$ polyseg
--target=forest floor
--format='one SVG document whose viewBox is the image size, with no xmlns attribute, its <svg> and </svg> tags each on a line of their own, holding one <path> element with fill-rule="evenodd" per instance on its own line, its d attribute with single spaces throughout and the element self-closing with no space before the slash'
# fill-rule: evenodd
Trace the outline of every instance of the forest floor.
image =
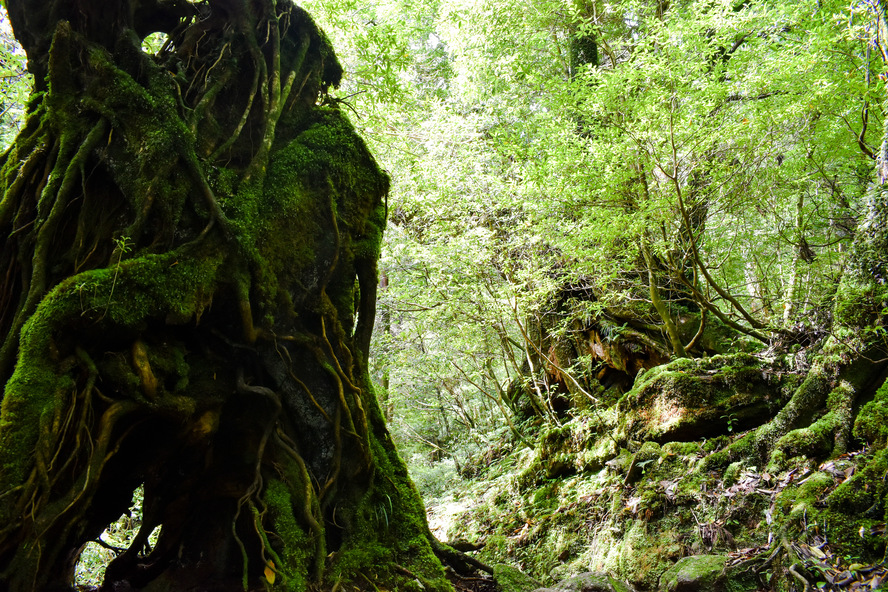
<svg viewBox="0 0 888 592">
<path fill-rule="evenodd" d="M 855 489 L 861 473 L 879 452 L 864 448 L 826 460 L 802 459 L 779 471 L 734 462 L 727 470 L 707 470 L 704 459 L 747 435 L 743 432 L 707 441 L 659 446 L 648 445 L 631 455 L 640 471 L 631 466 L 625 451 L 616 452 L 610 462 L 595 470 L 565 470 L 563 474 L 547 475 L 543 469 L 546 451 L 513 450 L 483 464 L 472 479 L 456 479 L 452 466 L 429 464 L 411 467 L 425 495 L 430 526 L 437 539 L 463 547 L 481 547 L 474 555 L 489 565 L 506 565 L 520 570 L 544 586 L 553 587 L 571 577 L 590 572 L 609 575 L 638 591 L 707 590 L 744 591 L 856 591 L 881 589 L 888 576 L 883 546 L 885 526 L 878 508 L 869 509 L 871 515 L 844 520 L 836 510 L 838 490 Z M 692 560 L 704 573 L 689 587 L 677 587 L 677 579 Z M 431 474 L 446 487 L 429 490 Z M 579 429 L 581 418 L 568 428 Z"/>
<path fill-rule="evenodd" d="M 444 497 L 427 500 L 427 514 L 430 530 L 435 537 L 443 541 L 449 540 L 448 535 L 457 520 L 478 503 L 472 497 L 454 497 L 453 492 Z"/>
</svg>

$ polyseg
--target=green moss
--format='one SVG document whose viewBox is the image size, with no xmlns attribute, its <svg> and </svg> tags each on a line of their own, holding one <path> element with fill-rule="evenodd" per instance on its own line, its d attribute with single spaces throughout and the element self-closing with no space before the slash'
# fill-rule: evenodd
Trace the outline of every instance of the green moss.
<svg viewBox="0 0 888 592">
<path fill-rule="evenodd" d="M 148 349 L 149 360 L 152 368 L 159 378 L 163 379 L 163 385 L 166 391 L 172 393 L 185 391 L 188 386 L 189 381 L 190 367 L 186 360 L 186 351 L 184 345 L 171 339 L 162 343 L 151 345 Z"/>
<path fill-rule="evenodd" d="M 862 328 L 871 327 L 873 320 L 881 314 L 888 295 L 888 286 L 878 284 L 869 278 L 865 281 L 857 281 L 851 277 L 844 277 L 839 286 L 834 314 L 836 324 L 854 328 Z"/>
<path fill-rule="evenodd" d="M 290 103 L 268 163 L 251 183 L 240 183 L 242 155 L 234 155 L 213 177 L 209 192 L 200 180 L 213 163 L 198 158 L 193 145 L 206 147 L 219 137 L 199 140 L 185 122 L 178 82 L 121 38 L 113 55 L 60 24 L 50 57 L 50 90 L 44 102 L 45 126 L 57 135 L 53 183 L 87 131 L 101 141 L 87 144 L 82 153 L 99 158 L 109 174 L 87 174 L 93 163 L 79 163 L 85 177 L 83 201 L 119 203 L 83 245 L 97 253 L 94 260 L 70 256 L 86 269 L 108 253 L 105 241 L 110 238 L 138 245 L 103 269 L 91 269 L 59 283 L 42 301 L 21 331 L 20 360 L 5 388 L 0 433 L 2 481 L 14 486 L 24 482 L 32 466 L 35 447 L 56 445 L 52 432 L 65 419 L 58 414 L 97 376 L 106 394 L 119 400 L 138 399 L 141 405 L 162 405 L 153 399 L 181 399 L 170 404 L 195 409 L 201 392 L 193 383 L 215 381 L 215 362 L 188 360 L 185 344 L 170 336 L 189 333 L 176 326 L 196 323 L 215 297 L 224 314 L 248 301 L 259 324 L 293 320 L 298 311 L 314 332 L 321 309 L 329 321 L 325 327 L 347 375 L 359 371 L 365 353 L 350 340 L 357 301 L 369 307 L 373 299 L 358 299 L 355 277 L 372 286 L 385 223 L 385 203 L 388 181 L 345 116 L 337 109 L 316 106 L 314 87 L 338 81 L 340 70 L 329 44 L 303 12 L 291 10 L 290 35 L 282 41 L 282 53 L 307 52 L 309 40 L 294 50 L 293 38 L 306 35 L 323 57 L 323 80 L 315 71 L 305 96 Z M 389 439 L 375 401 L 366 400 L 373 426 L 365 441 L 360 419 L 342 430 L 346 453 L 336 503 L 344 507 L 341 520 L 349 525 L 329 572 L 362 585 L 376 570 L 402 589 L 449 590 L 441 565 L 431 551 L 423 505 Z M 269 511 L 261 516 L 271 536 L 256 528 L 266 553 L 279 553 L 274 562 L 282 575 L 275 587 L 290 590 L 307 590 L 309 556 L 322 563 L 328 558 L 315 532 L 300 526 L 300 493 L 272 477 L 262 494 Z M 204 101 L 190 114 L 200 135 L 225 134 L 229 112 L 208 125 L 200 123 Z M 217 326 L 219 341 L 200 343 L 210 349 L 227 338 L 237 340 L 237 327 Z M 56 494 L 47 487 L 33 496 L 37 505 Z M 45 516 L 60 516 L 72 506 L 47 509 Z M 357 417 L 360 405 L 348 391 L 350 411 Z M 395 566 L 404 565 L 419 577 L 406 579 Z M 223 48 L 216 72 L 230 67 Z M 158 392 L 145 387 L 152 375 L 160 381 Z M 74 429 L 78 447 L 86 440 L 79 426 Z M 54 204 L 49 200 L 38 203 L 39 214 Z M 55 489 L 78 488 L 62 479 Z M 13 206 L 1 205 L 0 218 L 5 218 Z M 11 516 L 0 516 L 0 524 L 12 523 Z M 221 78 L 210 76 L 204 90 Z M 8 185 L 13 169 L 2 171 Z M 245 144 L 257 136 L 245 133 Z M 180 244 L 190 245 L 159 255 Z M 370 383 L 366 374 L 356 384 Z M 224 216 L 214 210 L 215 198 Z"/>
<path fill-rule="evenodd" d="M 138 330 L 151 319 L 162 322 L 171 314 L 188 319 L 202 311 L 206 304 L 204 297 L 213 293 L 221 259 L 210 250 L 197 253 L 173 252 L 162 255 L 149 255 L 124 262 L 113 269 L 91 270 L 66 279 L 46 295 L 21 331 L 18 365 L 6 386 L 0 417 L 0 447 L 2 451 L 4 480 L 13 483 L 21 483 L 39 436 L 39 418 L 51 418 L 65 404 L 66 398 L 75 388 L 73 379 L 59 369 L 56 340 L 62 337 L 60 331 L 70 332 L 75 328 L 114 326 L 116 331 L 125 333 L 126 328 Z M 167 366 L 174 373 L 186 371 L 181 353 L 172 355 Z M 182 376 L 177 376 L 172 384 L 181 386 Z"/>
<path fill-rule="evenodd" d="M 646 521 L 637 519 L 632 522 L 631 526 L 626 533 L 619 548 L 619 563 L 620 573 L 632 582 L 647 589 L 656 589 L 661 576 L 681 554 L 683 546 L 679 540 L 676 532 L 668 529 L 662 530 L 654 530 L 649 528 Z"/>
<path fill-rule="evenodd" d="M 802 536 L 804 531 L 816 531 L 829 540 L 832 551 L 840 555 L 861 557 L 866 561 L 878 561 L 884 553 L 886 540 L 881 528 L 877 528 L 883 521 L 881 505 L 878 514 L 873 514 L 871 505 L 877 496 L 866 498 L 865 491 L 875 484 L 873 474 L 866 468 L 834 489 L 836 480 L 830 475 L 823 472 L 815 473 L 799 484 L 786 487 L 777 497 L 773 522 L 789 537 Z M 880 479 L 884 474 L 883 460 L 879 460 L 872 466 L 875 471 L 882 470 Z M 867 474 L 863 479 L 855 478 L 863 473 Z"/>
<path fill-rule="evenodd" d="M 583 450 L 576 460 L 577 468 L 583 471 L 590 472 L 597 471 L 604 467 L 606 462 L 616 456 L 617 452 L 617 445 L 614 439 L 609 437 L 600 437 L 589 447 Z"/>
<path fill-rule="evenodd" d="M 804 527 L 817 529 L 829 541 L 834 552 L 844 555 L 858 556 L 867 561 L 879 561 L 883 556 L 888 542 L 881 526 L 885 520 L 886 486 L 883 479 L 888 469 L 888 454 L 883 450 L 875 454 L 849 478 L 836 487 L 834 479 L 826 473 L 815 473 L 801 484 L 788 487 L 778 496 L 775 519 L 791 535 Z"/>
<path fill-rule="evenodd" d="M 755 430 L 745 434 L 738 439 L 731 442 L 722 450 L 715 451 L 705 458 L 703 465 L 704 469 L 709 470 L 717 470 L 725 468 L 731 463 L 742 460 L 749 460 L 757 463 L 758 450 L 756 446 L 757 440 Z M 726 436 L 721 439 L 722 444 L 731 439 Z"/>
<path fill-rule="evenodd" d="M 553 481 L 546 484 L 542 487 L 538 489 L 533 493 L 532 500 L 533 506 L 538 510 L 557 508 L 559 503 L 558 494 L 558 483 Z"/>
<path fill-rule="evenodd" d="M 284 577 L 274 586 L 289 592 L 302 592 L 308 589 L 309 567 L 312 563 L 312 551 L 317 548 L 311 537 L 296 521 L 289 489 L 284 483 L 278 480 L 271 480 L 267 485 L 263 497 L 269 509 L 269 514 L 274 528 L 274 532 L 280 540 L 280 545 L 275 550 L 284 564 L 277 567 Z"/>
<path fill-rule="evenodd" d="M 664 573 L 660 580 L 660 588 L 668 592 L 687 588 L 712 591 L 718 589 L 722 583 L 724 570 L 728 557 L 721 555 L 698 555 L 681 558 L 677 563 Z"/>
<path fill-rule="evenodd" d="M 427 536 L 428 530 L 423 503 L 401 460 L 387 431 L 383 416 L 374 395 L 364 401 L 370 428 L 370 455 L 374 462 L 372 477 L 365 492 L 348 507 L 342 507 L 341 522 L 348 525 L 346 537 L 327 571 L 328 585 L 350 581 L 362 586 L 365 581 L 395 582 L 401 589 L 432 592 L 450 592 L 452 588 L 446 579 L 440 561 L 435 557 Z M 419 581 L 404 575 L 395 565 L 403 566 L 417 577 Z M 365 375 L 366 384 L 372 384 Z"/>
<path fill-rule="evenodd" d="M 730 464 L 725 471 L 723 477 L 723 484 L 725 488 L 729 488 L 737 482 L 740 472 L 744 464 L 738 461 Z"/>
<path fill-rule="evenodd" d="M 621 448 L 616 455 L 607 465 L 617 474 L 624 474 L 629 470 L 633 460 L 634 455 L 625 448 Z"/>
<path fill-rule="evenodd" d="M 208 180 L 217 197 L 221 201 L 227 199 L 228 197 L 237 194 L 241 179 L 241 175 L 239 171 L 233 168 L 221 167 L 216 167 L 211 169 L 207 172 Z"/>
<path fill-rule="evenodd" d="M 788 395 L 782 372 L 771 372 L 763 361 L 748 354 L 720 355 L 698 360 L 680 359 L 650 370 L 637 380 L 635 385 L 621 402 L 621 408 L 627 411 L 625 421 L 626 438 L 659 441 L 699 439 L 758 425 L 779 408 Z"/>
<path fill-rule="evenodd" d="M 130 358 L 122 354 L 117 354 L 103 357 L 97 364 L 103 379 L 114 385 L 123 393 L 134 393 L 139 391 L 140 387 L 140 380 L 138 375 L 134 371 Z"/>
<path fill-rule="evenodd" d="M 326 292 L 332 300 L 339 319 L 350 333 L 349 324 L 355 313 L 355 267 L 357 261 L 375 261 L 379 255 L 385 221 L 385 206 L 382 199 L 388 189 L 388 178 L 378 167 L 361 139 L 345 116 L 336 109 L 318 108 L 308 119 L 299 121 L 300 131 L 292 133 L 292 139 L 275 146 L 263 184 L 249 183 L 236 188 L 233 173 L 220 170 L 213 183 L 227 193 L 220 196 L 220 204 L 235 230 L 242 248 L 252 263 L 250 267 L 255 317 L 270 323 L 282 312 L 301 308 L 317 309 L 320 305 L 319 294 L 325 281 L 331 281 Z"/>
<path fill-rule="evenodd" d="M 782 465 L 781 459 L 785 459 L 802 456 L 821 457 L 828 453 L 832 448 L 832 443 L 835 427 L 834 423 L 830 418 L 820 420 L 811 426 L 791 431 L 779 439 L 775 445 L 775 452 L 777 456 L 773 456 L 771 463 L 776 469 Z"/>
<path fill-rule="evenodd" d="M 825 492 L 835 486 L 835 479 L 830 475 L 823 472 L 817 472 L 805 479 L 800 485 L 784 489 L 777 497 L 777 503 L 788 518 L 796 520 L 801 519 L 808 515 L 812 515 L 815 511 L 815 505 Z"/>
<path fill-rule="evenodd" d="M 654 473 L 660 460 L 661 452 L 660 446 L 655 442 L 645 442 L 635 454 L 625 479 L 628 482 L 633 482 Z"/>
<path fill-rule="evenodd" d="M 525 469 L 524 476 L 521 480 L 522 486 L 533 487 L 541 477 L 550 479 L 579 472 L 592 472 L 601 470 L 605 463 L 617 454 L 617 444 L 615 438 L 609 434 L 616 423 L 616 412 L 600 411 L 593 414 L 580 413 L 569 421 L 559 426 L 549 426 L 539 437 L 533 463 Z M 609 433 L 607 437 L 600 437 L 605 432 Z"/>
<path fill-rule="evenodd" d="M 830 391 L 826 399 L 828 412 L 807 427 L 793 430 L 782 436 L 774 445 L 774 451 L 780 455 L 772 458 L 771 464 L 775 467 L 781 466 L 777 461 L 781 458 L 790 458 L 801 456 L 816 458 L 845 452 L 852 419 L 852 409 L 856 394 L 848 381 L 841 381 L 839 385 Z"/>
<path fill-rule="evenodd" d="M 495 564 L 493 567 L 493 576 L 502 592 L 530 592 L 542 587 L 541 583 L 513 567 L 502 564 Z"/>
<path fill-rule="evenodd" d="M 163 195 L 163 200 L 156 200 L 155 211 L 165 218 L 164 222 L 174 228 L 180 221 L 183 209 L 189 197 L 191 184 L 185 177 L 174 172 L 183 158 L 197 162 L 192 148 L 194 137 L 179 115 L 175 92 L 167 71 L 149 61 L 139 62 L 140 82 L 116 65 L 106 50 L 94 45 L 82 48 L 69 36 L 65 43 L 73 44 L 68 49 L 71 55 L 88 54 L 90 87 L 85 95 L 75 82 L 57 70 L 50 72 L 50 90 L 47 101 L 58 129 L 69 130 L 89 122 L 82 114 L 84 110 L 101 113 L 110 123 L 113 130 L 108 138 L 106 163 L 132 212 L 142 212 L 149 196 Z M 121 233 L 127 235 L 141 230 L 135 224 Z M 72 97 L 79 97 L 83 104 L 72 102 Z"/>
<path fill-rule="evenodd" d="M 854 424 L 853 433 L 855 437 L 876 448 L 884 448 L 888 443 L 888 380 L 877 391 L 873 400 L 863 405 L 859 411 Z"/>
<path fill-rule="evenodd" d="M 662 453 L 666 456 L 676 455 L 679 456 L 692 456 L 701 452 L 701 444 L 698 442 L 667 442 L 662 447 Z"/>
<path fill-rule="evenodd" d="M 852 476 L 841 484 L 829 497 L 827 501 L 831 510 L 853 516 L 865 516 L 875 519 L 883 519 L 888 518 L 887 508 L 888 486 L 885 482 L 885 475 L 888 475 L 888 449 L 880 449 L 865 464 L 862 469 L 858 469 Z"/>
</svg>

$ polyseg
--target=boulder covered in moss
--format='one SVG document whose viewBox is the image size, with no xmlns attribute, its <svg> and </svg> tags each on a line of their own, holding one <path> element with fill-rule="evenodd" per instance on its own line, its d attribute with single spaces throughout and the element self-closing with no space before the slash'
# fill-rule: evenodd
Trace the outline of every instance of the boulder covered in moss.
<svg viewBox="0 0 888 592">
<path fill-rule="evenodd" d="M 727 557 L 723 555 L 696 555 L 682 558 L 672 567 L 663 574 L 660 579 L 660 589 L 666 592 L 720 592 L 723 588 L 725 579 L 724 574 Z"/>
<path fill-rule="evenodd" d="M 549 588 L 540 588 L 535 592 L 633 592 L 631 588 L 626 584 L 604 573 L 585 572 L 564 580 Z"/>
<path fill-rule="evenodd" d="M 498 585 L 501 592 L 531 592 L 541 587 L 540 582 L 512 566 L 501 564 L 496 564 L 492 567 L 494 578 Z"/>
<path fill-rule="evenodd" d="M 689 441 L 745 430 L 765 422 L 788 398 L 787 386 L 795 384 L 794 376 L 778 366 L 748 354 L 734 354 L 694 360 L 683 358 L 652 369 L 639 376 L 633 388 L 620 400 L 619 407 L 622 414 L 622 436 L 628 439 L 649 440 L 658 442 Z"/>
</svg>

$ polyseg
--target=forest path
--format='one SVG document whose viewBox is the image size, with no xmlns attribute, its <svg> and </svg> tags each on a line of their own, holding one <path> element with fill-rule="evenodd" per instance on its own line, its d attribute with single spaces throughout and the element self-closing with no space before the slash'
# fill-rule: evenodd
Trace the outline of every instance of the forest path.
<svg viewBox="0 0 888 592">
<path fill-rule="evenodd" d="M 455 499 L 451 494 L 440 498 L 426 500 L 427 516 L 430 530 L 435 537 L 441 541 L 448 541 L 448 534 L 455 520 L 466 513 L 469 509 L 480 503 L 468 496 Z"/>
</svg>

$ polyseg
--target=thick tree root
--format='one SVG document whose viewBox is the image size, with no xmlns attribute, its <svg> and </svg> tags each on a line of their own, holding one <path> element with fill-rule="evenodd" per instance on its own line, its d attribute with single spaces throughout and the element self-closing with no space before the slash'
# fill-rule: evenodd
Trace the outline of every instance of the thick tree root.
<svg viewBox="0 0 888 592">
<path fill-rule="evenodd" d="M 450 567 L 456 572 L 464 576 L 470 576 L 475 575 L 479 570 L 493 575 L 493 568 L 476 559 L 437 540 L 433 535 L 429 534 L 428 537 L 435 555 L 446 565 Z"/>
</svg>

